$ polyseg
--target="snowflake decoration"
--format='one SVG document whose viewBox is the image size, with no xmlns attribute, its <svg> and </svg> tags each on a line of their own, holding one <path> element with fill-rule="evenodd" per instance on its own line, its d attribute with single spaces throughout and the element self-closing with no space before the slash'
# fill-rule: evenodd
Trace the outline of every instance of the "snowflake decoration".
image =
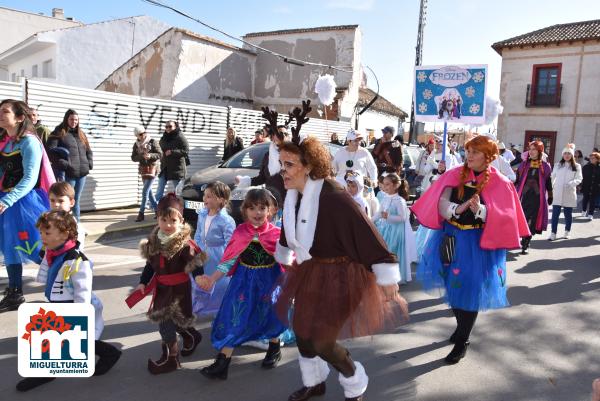
<svg viewBox="0 0 600 401">
<path fill-rule="evenodd" d="M 474 82 L 479 83 L 483 81 L 484 77 L 484 76 L 483 72 L 479 71 L 475 73 L 474 73 L 472 78 Z"/>
<path fill-rule="evenodd" d="M 465 95 L 468 97 L 474 97 L 476 91 L 474 87 L 470 86 L 465 89 Z"/>
<path fill-rule="evenodd" d="M 478 114 L 480 110 L 480 105 L 478 104 L 472 104 L 469 109 L 470 113 L 476 115 L 474 114 Z"/>
<path fill-rule="evenodd" d="M 432 91 L 429 89 L 425 89 L 422 94 L 423 98 L 427 100 L 431 99 L 433 95 Z"/>
<path fill-rule="evenodd" d="M 422 83 L 423 81 L 424 83 L 427 78 L 427 74 L 423 71 L 420 71 L 417 75 L 417 80 Z"/>
<path fill-rule="evenodd" d="M 426 103 L 421 103 L 418 105 L 419 113 L 424 114 L 426 112 L 428 108 Z"/>
</svg>

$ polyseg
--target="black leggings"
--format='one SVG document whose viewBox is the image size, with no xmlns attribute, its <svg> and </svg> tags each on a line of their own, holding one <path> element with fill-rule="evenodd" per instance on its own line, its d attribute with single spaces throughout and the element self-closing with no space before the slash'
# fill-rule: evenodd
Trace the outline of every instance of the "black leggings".
<svg viewBox="0 0 600 401">
<path fill-rule="evenodd" d="M 307 340 L 297 337 L 296 341 L 298 349 L 301 355 L 306 358 L 310 358 L 319 357 L 330 364 L 346 377 L 350 377 L 354 375 L 355 371 L 355 366 L 347 349 L 341 346 L 335 341 L 323 341 Z"/>
<path fill-rule="evenodd" d="M 461 309 L 453 308 L 452 309 L 457 321 L 456 338 L 456 343 L 461 343 L 467 342 L 476 320 L 479 312 L 466 311 Z"/>
</svg>

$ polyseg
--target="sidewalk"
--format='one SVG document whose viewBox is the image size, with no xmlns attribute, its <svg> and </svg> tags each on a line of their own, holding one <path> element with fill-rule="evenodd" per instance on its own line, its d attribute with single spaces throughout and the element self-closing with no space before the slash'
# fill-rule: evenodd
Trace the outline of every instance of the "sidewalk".
<svg viewBox="0 0 600 401">
<path fill-rule="evenodd" d="M 104 243 L 140 233 L 149 232 L 157 223 L 152 212 L 146 213 L 145 220 L 141 222 L 135 222 L 138 213 L 139 207 L 132 207 L 128 208 L 113 209 L 90 212 L 82 212 L 80 217 L 82 225 L 87 233 L 86 238 L 86 248 L 89 244 L 96 243 Z"/>
</svg>

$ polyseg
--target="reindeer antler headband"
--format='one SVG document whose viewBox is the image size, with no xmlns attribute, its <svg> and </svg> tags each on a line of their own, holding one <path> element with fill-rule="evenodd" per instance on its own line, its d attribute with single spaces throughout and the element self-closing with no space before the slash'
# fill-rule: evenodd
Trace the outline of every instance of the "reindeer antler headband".
<svg viewBox="0 0 600 401">
<path fill-rule="evenodd" d="M 302 141 L 300 135 L 300 130 L 303 124 L 310 120 L 306 116 L 312 109 L 310 106 L 310 100 L 305 100 L 307 101 L 302 101 L 302 109 L 295 107 L 292 112 L 288 112 L 289 119 L 285 121 L 287 126 L 294 118 L 296 121 L 296 126 L 291 128 L 292 134 L 292 142 L 299 146 Z"/>
</svg>

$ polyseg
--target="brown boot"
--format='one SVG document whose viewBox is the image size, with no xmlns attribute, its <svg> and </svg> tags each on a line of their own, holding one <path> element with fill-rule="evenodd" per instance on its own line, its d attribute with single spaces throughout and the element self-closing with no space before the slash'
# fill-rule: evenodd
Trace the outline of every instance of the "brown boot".
<svg viewBox="0 0 600 401">
<path fill-rule="evenodd" d="M 136 219 L 135 218 L 135 222 L 139 222 L 144 221 L 144 213 L 142 212 L 143 213 L 138 213 L 138 215 Z"/>
<path fill-rule="evenodd" d="M 197 331 L 194 327 L 190 327 L 177 332 L 182 336 L 183 344 L 181 352 L 181 356 L 185 357 L 191 355 L 200 343 L 202 339 L 201 333 Z"/>
<path fill-rule="evenodd" d="M 153 374 L 159 374 L 168 373 L 178 369 L 180 365 L 178 353 L 178 345 L 176 341 L 172 343 L 162 343 L 162 354 L 160 358 L 156 361 L 148 360 L 148 370 Z"/>
</svg>

